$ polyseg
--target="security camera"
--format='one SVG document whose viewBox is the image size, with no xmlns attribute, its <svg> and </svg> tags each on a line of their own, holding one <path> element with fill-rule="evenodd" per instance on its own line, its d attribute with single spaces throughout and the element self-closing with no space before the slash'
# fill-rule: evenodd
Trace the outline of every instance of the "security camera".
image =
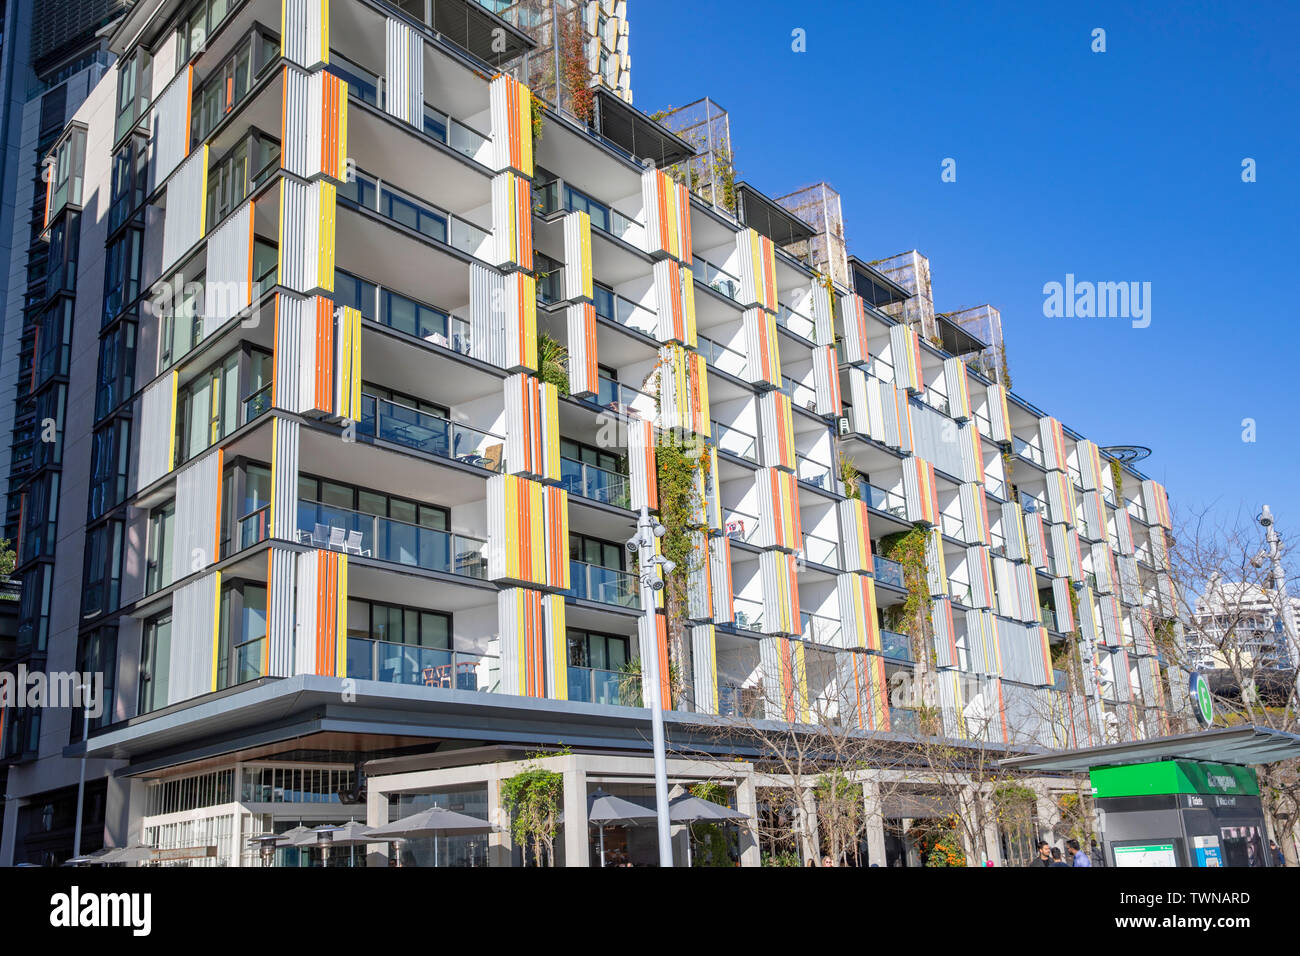
<svg viewBox="0 0 1300 956">
<path fill-rule="evenodd" d="M 629 553 L 636 554 L 640 548 L 640 542 L 639 538 L 635 537 L 627 540 L 625 543 L 625 547 Z"/>
<path fill-rule="evenodd" d="M 656 522 L 653 528 L 653 533 L 656 538 L 661 538 L 665 535 L 667 530 L 665 526 L 660 523 Z"/>
<path fill-rule="evenodd" d="M 650 586 L 652 591 L 658 592 L 663 590 L 665 586 L 664 582 L 660 579 L 656 579 L 651 582 Z"/>
<path fill-rule="evenodd" d="M 1262 554 L 1257 554 L 1250 559 L 1250 564 L 1257 569 L 1262 568 L 1264 564 L 1264 560 Z"/>
<path fill-rule="evenodd" d="M 671 574 L 676 568 L 676 563 L 669 559 L 663 559 L 660 563 L 664 574 Z"/>
</svg>

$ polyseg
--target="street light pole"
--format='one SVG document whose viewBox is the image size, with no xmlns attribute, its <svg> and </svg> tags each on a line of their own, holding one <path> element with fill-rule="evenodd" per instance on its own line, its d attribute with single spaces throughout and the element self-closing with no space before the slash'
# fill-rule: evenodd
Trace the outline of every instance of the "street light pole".
<svg viewBox="0 0 1300 956">
<path fill-rule="evenodd" d="M 644 503 L 640 510 L 636 536 L 628 541 L 628 546 L 638 554 L 640 590 L 643 611 L 653 645 L 643 661 L 643 680 L 648 683 L 647 694 L 650 701 L 655 783 L 656 809 L 660 866 L 674 866 L 670 830 L 663 708 L 657 639 L 656 612 L 654 594 L 665 587 L 659 575 L 660 567 L 670 574 L 675 566 L 672 561 L 654 553 L 653 539 L 665 533 L 662 525 L 652 519 Z"/>
<path fill-rule="evenodd" d="M 1272 584 L 1279 602 L 1279 613 L 1288 650 L 1289 662 L 1295 675 L 1293 691 L 1300 700 L 1300 636 L 1287 592 L 1286 577 L 1281 561 L 1281 537 L 1278 533 L 1269 506 L 1265 503 L 1257 519 L 1260 525 L 1266 529 L 1266 547 L 1256 558 L 1270 560 Z"/>
</svg>

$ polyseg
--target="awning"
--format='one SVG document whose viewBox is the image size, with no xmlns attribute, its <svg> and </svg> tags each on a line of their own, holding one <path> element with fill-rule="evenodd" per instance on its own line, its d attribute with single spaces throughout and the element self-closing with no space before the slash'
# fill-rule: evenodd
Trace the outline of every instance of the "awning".
<svg viewBox="0 0 1300 956">
<path fill-rule="evenodd" d="M 593 88 L 594 99 L 593 124 L 599 135 L 637 161 L 651 159 L 658 168 L 670 166 L 696 155 L 696 148 L 607 89 L 599 86 Z"/>
<path fill-rule="evenodd" d="M 747 183 L 741 182 L 736 184 L 740 222 L 771 239 L 776 245 L 783 246 L 813 238 L 817 234 L 812 226 Z"/>
<path fill-rule="evenodd" d="M 1011 758 L 999 762 L 999 766 L 1022 771 L 1060 772 L 1085 771 L 1093 767 L 1182 759 L 1245 765 L 1261 764 L 1300 757 L 1300 735 L 1252 726 L 1214 729 L 1187 734 L 1116 744 Z"/>
</svg>

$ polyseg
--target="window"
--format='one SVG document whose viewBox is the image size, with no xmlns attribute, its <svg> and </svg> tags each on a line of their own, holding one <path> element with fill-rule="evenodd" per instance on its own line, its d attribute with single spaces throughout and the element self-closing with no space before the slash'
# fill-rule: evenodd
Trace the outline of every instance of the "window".
<svg viewBox="0 0 1300 956">
<path fill-rule="evenodd" d="M 224 63 L 214 71 L 200 89 L 194 93 L 191 126 L 191 146 L 198 146 L 222 120 L 246 97 L 266 68 L 279 54 L 279 44 L 255 30 Z"/>
<path fill-rule="evenodd" d="M 114 140 L 119 140 L 133 127 L 145 117 L 149 103 L 149 94 L 151 75 L 151 59 L 146 51 L 142 50 L 119 64 L 118 83 L 117 114 Z"/>
<path fill-rule="evenodd" d="M 138 707 L 138 714 L 145 714 L 167 705 L 171 642 L 171 615 L 167 614 L 146 624 L 142 641 Z"/>
<path fill-rule="evenodd" d="M 347 614 L 347 675 L 353 678 L 397 683 L 454 686 L 464 689 L 477 689 L 477 678 L 469 679 L 469 672 L 452 677 L 455 661 L 452 652 L 452 623 L 450 615 L 440 612 L 349 599 Z"/>
<path fill-rule="evenodd" d="M 42 316 L 37 330 L 36 341 L 37 349 L 35 378 L 32 388 L 37 388 L 52 377 L 58 375 L 67 375 L 68 371 L 73 312 L 73 300 L 64 298 L 56 300 Z"/>
<path fill-rule="evenodd" d="M 624 570 L 625 546 L 581 534 L 570 533 L 570 553 L 571 559 L 613 570 Z"/>
<path fill-rule="evenodd" d="M 258 679 L 263 676 L 264 643 L 267 631 L 266 606 L 266 586 L 258 584 L 239 584 L 223 589 L 221 600 L 216 679 L 217 690 Z"/>
<path fill-rule="evenodd" d="M 93 520 L 107 513 L 125 500 L 129 462 L 131 420 L 122 418 L 113 420 L 93 433 L 92 443 L 91 485 L 88 518 Z"/>
<path fill-rule="evenodd" d="M 133 395 L 135 366 L 136 324 L 132 321 L 124 321 L 101 338 L 95 406 L 95 420 L 100 421 Z"/>
<path fill-rule="evenodd" d="M 348 600 L 347 623 L 349 637 L 443 649 L 451 649 L 451 616 L 445 613 L 376 603 L 360 600 Z"/>
<path fill-rule="evenodd" d="M 270 469 L 262 465 L 248 464 L 241 468 L 231 467 L 226 469 L 222 485 L 225 498 L 222 505 L 223 523 L 226 527 L 221 544 L 222 557 L 253 546 L 269 537 L 269 508 L 271 492 Z M 233 546 L 229 535 L 234 532 Z"/>
<path fill-rule="evenodd" d="M 22 590 L 19 609 L 19 622 L 15 656 L 21 658 L 33 653 L 42 654 L 46 651 L 51 597 L 52 565 L 38 564 L 23 573 Z"/>
<path fill-rule="evenodd" d="M 54 219 L 66 205 L 81 206 L 82 202 L 86 132 L 83 127 L 75 126 L 66 135 L 63 141 L 55 148 L 51 172 L 50 194 L 47 222 Z"/>
<path fill-rule="evenodd" d="M 55 539 L 60 481 L 59 473 L 53 472 L 41 476 L 31 481 L 27 487 L 19 564 L 40 556 L 53 554 Z"/>
<path fill-rule="evenodd" d="M 117 661 L 117 627 L 114 625 L 100 628 L 82 635 L 78 643 L 77 671 L 81 674 L 90 674 L 93 688 L 94 675 L 102 675 L 102 689 L 96 703 L 100 712 L 99 716 L 90 716 L 89 729 L 96 730 L 113 722 L 113 707 Z M 71 741 L 82 740 L 83 720 L 80 714 L 75 714 L 71 722 Z"/>
<path fill-rule="evenodd" d="M 184 17 L 178 29 L 177 62 L 178 69 L 186 65 L 193 56 L 203 50 L 208 40 L 230 14 L 241 5 L 242 0 L 199 0 L 189 14 Z"/>
<path fill-rule="evenodd" d="M 189 460 L 256 416 L 255 412 L 262 395 L 269 390 L 272 357 L 259 349 L 246 352 L 233 352 L 198 376 L 177 396 L 177 464 Z M 245 365 L 244 387 L 241 391 L 241 365 Z M 247 415 L 241 411 L 246 405 L 250 407 Z"/>
<path fill-rule="evenodd" d="M 620 458 L 598 448 L 571 440 L 562 438 L 560 442 L 560 452 L 562 457 L 567 458 L 611 472 L 619 473 Z"/>
<path fill-rule="evenodd" d="M 340 306 L 356 308 L 366 320 L 378 320 L 377 301 L 378 289 L 375 284 L 340 270 L 335 271 L 335 302 Z"/>
<path fill-rule="evenodd" d="M 117 609 L 119 601 L 122 559 L 123 527 L 121 521 L 110 521 L 87 532 L 85 558 L 85 579 L 83 583 L 82 602 L 83 617 L 90 617 Z"/>
<path fill-rule="evenodd" d="M 75 293 L 79 246 L 79 215 L 71 214 L 62 218 L 51 227 L 46 262 L 46 285 L 45 294 L 47 299 L 64 292 Z"/>
<path fill-rule="evenodd" d="M 35 403 L 35 423 L 39 439 L 33 443 L 33 452 L 31 458 L 31 468 L 36 469 L 49 465 L 56 465 L 61 462 L 63 429 L 67 386 L 61 383 L 43 390 L 37 397 Z"/>
<path fill-rule="evenodd" d="M 613 635 L 581 630 L 569 629 L 567 633 L 568 655 L 569 666 L 587 667 L 601 670 L 620 671 L 630 659 L 630 642 L 628 637 L 620 635 Z"/>
<path fill-rule="evenodd" d="M 105 291 L 102 324 L 106 325 L 127 307 L 133 303 L 139 295 L 143 248 L 142 233 L 139 229 L 128 229 L 108 245 L 105 254 Z"/>
<path fill-rule="evenodd" d="M 254 131 L 218 161 L 212 164 L 208 176 L 206 224 L 209 231 L 241 203 L 258 186 L 269 165 L 278 164 L 280 152 L 279 143 Z"/>
<path fill-rule="evenodd" d="M 174 501 L 154 509 L 150 516 L 149 526 L 148 559 L 146 574 L 146 593 L 152 593 L 172 582 L 172 549 L 173 545 L 175 505 Z"/>
<path fill-rule="evenodd" d="M 108 229 L 111 234 L 127 221 L 143 202 L 146 188 L 147 156 L 146 140 L 138 136 L 127 140 L 113 157 L 111 192 Z"/>
<path fill-rule="evenodd" d="M 162 304 L 160 319 L 160 335 L 159 370 L 165 370 L 190 352 L 202 340 L 202 323 L 200 315 L 205 297 L 205 276 L 201 274 L 180 284 L 180 288 L 173 291 L 173 299 Z M 185 277 L 183 268 L 179 274 Z"/>
</svg>

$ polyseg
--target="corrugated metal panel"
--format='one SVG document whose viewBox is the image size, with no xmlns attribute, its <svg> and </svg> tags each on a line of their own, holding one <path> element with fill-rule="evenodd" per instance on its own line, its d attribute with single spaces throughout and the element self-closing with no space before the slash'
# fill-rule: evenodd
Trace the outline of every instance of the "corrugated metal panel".
<svg viewBox="0 0 1300 956">
<path fill-rule="evenodd" d="M 881 640 L 877 612 L 877 602 L 874 579 L 861 574 L 846 573 L 836 576 L 837 599 L 841 625 L 839 633 L 841 645 L 846 648 L 863 648 L 877 651 L 881 650 Z"/>
<path fill-rule="evenodd" d="M 724 536 L 714 536 L 709 539 L 710 578 L 712 583 L 713 616 L 715 623 L 730 623 L 735 621 L 734 608 L 732 570 L 731 563 L 731 540 Z"/>
<path fill-rule="evenodd" d="M 953 418 L 959 421 L 970 419 L 972 414 L 966 366 L 960 358 L 951 357 L 944 360 L 943 373 L 950 413 Z"/>
<path fill-rule="evenodd" d="M 296 552 L 273 546 L 267 551 L 268 569 L 267 621 L 266 651 L 264 657 L 266 676 L 292 676 L 296 649 L 295 633 L 296 622 L 295 588 L 297 566 L 300 555 Z M 309 618 L 301 622 L 305 633 L 315 633 L 314 607 L 311 607 Z M 304 582 L 304 590 L 314 594 L 314 582 Z"/>
<path fill-rule="evenodd" d="M 816 397 L 815 411 L 818 415 L 840 417 L 842 410 L 837 350 L 830 345 L 814 349 L 812 359 L 814 375 L 814 389 Z"/>
<path fill-rule="evenodd" d="M 569 391 L 572 396 L 579 397 L 597 395 L 599 388 L 595 306 L 590 302 L 578 302 L 568 306 L 566 310 L 566 320 L 568 344 L 568 361 Z"/>
<path fill-rule="evenodd" d="M 300 426 L 298 422 L 276 416 L 273 423 L 270 518 L 271 534 L 275 538 L 292 541 L 297 540 L 297 515 Z"/>
<path fill-rule="evenodd" d="M 173 573 L 177 579 L 202 570 L 216 560 L 217 517 L 219 504 L 222 456 L 219 451 L 207 454 L 188 463 L 176 473 L 176 488 L 172 563 Z"/>
<path fill-rule="evenodd" d="M 207 261 L 204 290 L 203 337 L 208 336 L 228 320 L 239 314 L 250 305 L 252 290 L 251 272 L 252 268 L 253 218 L 252 202 L 248 201 L 228 216 L 209 236 L 207 247 Z"/>
<path fill-rule="evenodd" d="M 138 431 L 139 451 L 137 470 L 137 488 L 144 488 L 151 484 L 171 470 L 174 459 L 174 447 L 176 423 L 175 410 L 177 379 L 174 370 L 147 386 L 142 393 L 140 418 Z"/>
<path fill-rule="evenodd" d="M 333 74 L 322 72 L 307 74 L 287 65 L 283 72 L 284 96 L 283 139 L 281 155 L 281 167 L 304 179 L 309 179 L 324 175 L 342 182 L 346 172 L 348 113 L 348 92 L 346 83 Z"/>
<path fill-rule="evenodd" d="M 565 298 L 571 302 L 592 300 L 594 294 L 590 216 L 582 210 L 565 214 L 563 221 L 565 260 Z M 525 214 L 531 218 L 531 210 L 524 210 Z"/>
<path fill-rule="evenodd" d="M 646 212 L 645 251 L 656 257 L 666 255 L 689 265 L 693 260 L 692 242 L 690 224 L 690 195 L 685 186 L 677 183 L 661 170 L 649 169 L 642 173 L 642 198 Z"/>
<path fill-rule="evenodd" d="M 183 255 L 203 238 L 205 229 L 208 159 L 208 150 L 206 144 L 181 164 L 168 183 L 166 191 L 166 209 L 163 227 L 163 237 L 161 258 L 163 274 L 167 274 Z"/>
<path fill-rule="evenodd" d="M 517 269 L 531 270 L 533 265 L 532 204 L 531 182 L 512 172 L 503 172 L 494 177 L 492 184 L 492 215 L 495 264 L 502 269 Z M 566 269 L 566 286 L 570 278 Z"/>
<path fill-rule="evenodd" d="M 791 551 L 802 549 L 802 535 L 795 475 L 773 468 L 764 468 L 755 472 L 755 491 L 758 503 L 759 519 L 756 542 L 762 548 L 780 548 Z"/>
<path fill-rule="evenodd" d="M 872 572 L 874 568 L 871 544 L 871 536 L 867 502 L 861 499 L 843 499 L 836 504 L 838 526 L 840 537 L 840 548 L 844 571 Z"/>
<path fill-rule="evenodd" d="M 690 627 L 690 635 L 695 709 L 699 712 L 713 714 L 718 712 L 716 649 L 716 638 L 715 629 L 712 624 L 703 624 Z"/>
<path fill-rule="evenodd" d="M 337 189 L 332 183 L 321 180 L 306 184 L 282 178 L 281 185 L 279 264 L 279 281 L 285 288 L 301 293 L 311 293 L 319 290 L 332 293 L 335 263 L 336 211 Z"/>
<path fill-rule="evenodd" d="M 763 586 L 763 618 L 762 625 L 764 633 L 797 635 L 802 631 L 797 575 L 798 559 L 795 555 L 773 551 L 763 551 L 759 558 L 760 573 Z"/>
<path fill-rule="evenodd" d="M 220 572 L 212 572 L 177 588 L 172 597 L 172 619 L 167 704 L 175 704 L 211 692 L 213 688 L 213 666 L 217 628 L 217 601 L 220 585 Z"/>
<path fill-rule="evenodd" d="M 752 384 L 764 384 L 778 389 L 782 383 L 782 375 L 775 315 L 758 308 L 745 310 L 742 319 L 746 348 L 746 380 Z"/>
<path fill-rule="evenodd" d="M 495 150 L 495 168 L 499 171 L 511 169 L 531 179 L 534 173 L 531 96 L 530 89 L 506 74 L 500 74 L 492 80 L 490 90 L 490 111 L 492 123 L 492 139 Z"/>
<path fill-rule="evenodd" d="M 890 339 L 895 383 L 899 386 L 915 392 L 923 391 L 925 387 L 918 335 L 912 328 L 902 325 L 890 326 Z"/>
<path fill-rule="evenodd" d="M 506 426 L 506 464 L 511 473 L 544 480 L 560 481 L 560 444 L 558 409 L 558 391 L 554 385 L 547 384 L 530 375 L 520 373 L 507 378 L 504 386 Z"/>
<path fill-rule="evenodd" d="M 405 22 L 389 18 L 386 25 L 385 66 L 385 89 L 384 108 L 389 114 L 418 127 L 423 127 L 424 89 L 423 39 Z"/>
<path fill-rule="evenodd" d="M 329 42 L 329 0 L 282 0 L 282 11 L 281 52 L 284 57 L 300 66 L 309 67 L 321 62 L 328 62 Z"/>
<path fill-rule="evenodd" d="M 759 412 L 761 464 L 765 467 L 773 467 L 794 472 L 796 464 L 792 411 L 790 398 L 781 392 L 770 391 L 762 394 L 758 399 Z"/>
<path fill-rule="evenodd" d="M 154 101 L 152 112 L 152 131 L 148 175 L 148 188 L 151 193 L 166 180 L 190 153 L 190 113 L 193 67 L 187 64 Z"/>
<path fill-rule="evenodd" d="M 774 245 L 771 240 L 752 229 L 742 229 L 736 236 L 740 278 L 740 301 L 743 306 L 758 306 L 775 313 L 779 308 L 775 267 Z"/>
<path fill-rule="evenodd" d="M 839 308 L 843 329 L 843 336 L 839 344 L 842 351 L 842 358 L 845 363 L 851 365 L 866 365 L 870 361 L 868 338 L 868 330 L 863 302 L 860 296 L 852 294 L 839 299 Z"/>
</svg>

